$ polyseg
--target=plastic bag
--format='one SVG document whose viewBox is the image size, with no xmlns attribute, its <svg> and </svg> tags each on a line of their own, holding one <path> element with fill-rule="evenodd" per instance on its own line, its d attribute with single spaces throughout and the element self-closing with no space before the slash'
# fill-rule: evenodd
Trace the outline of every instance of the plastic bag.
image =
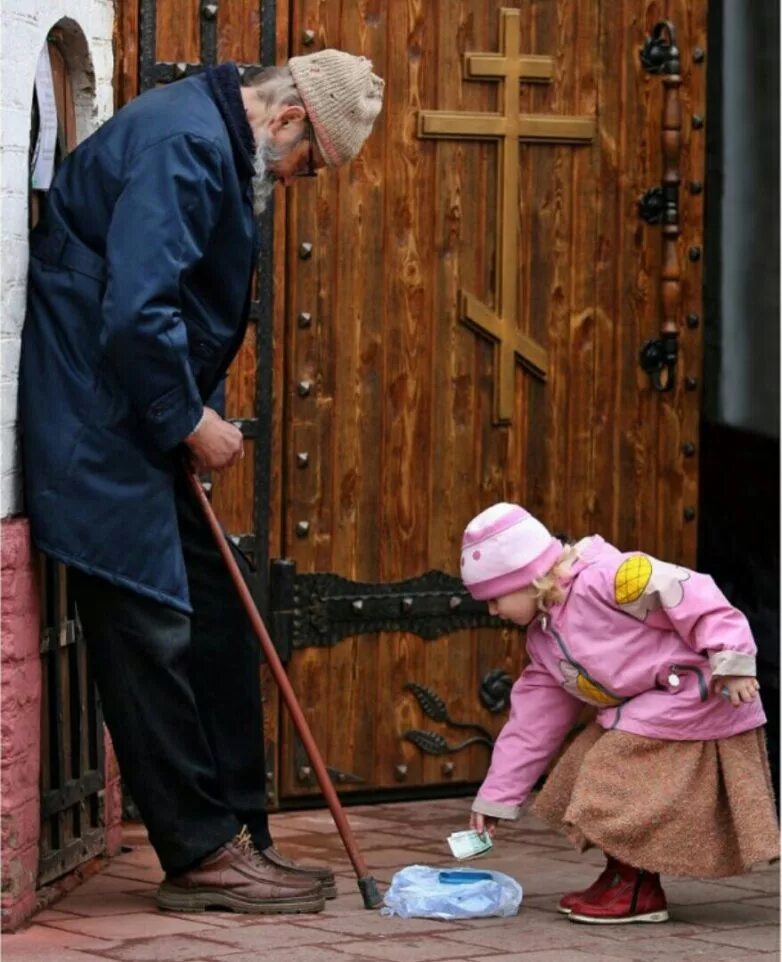
<svg viewBox="0 0 782 962">
<path fill-rule="evenodd" d="M 515 915 L 521 903 L 523 892 L 521 885 L 513 878 L 500 872 L 494 871 L 483 873 L 491 877 L 463 884 L 453 884 L 453 877 L 450 884 L 440 880 L 441 869 L 418 865 L 413 865 L 396 872 L 385 896 L 381 914 L 388 916 L 395 915 L 405 918 L 416 917 L 425 917 L 445 920 L 494 916 L 505 917 Z M 447 874 L 452 877 L 460 873 L 474 873 L 473 869 L 449 869 Z"/>
</svg>

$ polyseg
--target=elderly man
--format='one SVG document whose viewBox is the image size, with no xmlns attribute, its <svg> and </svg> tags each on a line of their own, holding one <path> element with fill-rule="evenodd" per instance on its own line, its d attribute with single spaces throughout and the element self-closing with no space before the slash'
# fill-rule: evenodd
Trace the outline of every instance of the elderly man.
<svg viewBox="0 0 782 962">
<path fill-rule="evenodd" d="M 382 106 L 383 85 L 367 59 L 328 49 L 262 72 L 242 86 L 236 67 L 230 63 L 138 97 L 77 148 L 62 164 L 48 197 L 45 214 L 31 237 L 28 314 L 23 337 L 20 402 L 27 504 L 35 543 L 43 552 L 69 566 L 70 581 L 120 766 L 167 876 L 156 897 L 164 910 L 193 911 L 214 907 L 254 913 L 317 912 L 335 892 L 333 875 L 327 867 L 297 866 L 273 847 L 266 812 L 258 647 L 198 510 L 189 497 L 180 471 L 184 451 L 203 469 L 220 470 L 243 456 L 241 433 L 207 404 L 243 340 L 258 246 L 256 220 L 275 185 L 345 163 L 357 154 Z"/>
</svg>

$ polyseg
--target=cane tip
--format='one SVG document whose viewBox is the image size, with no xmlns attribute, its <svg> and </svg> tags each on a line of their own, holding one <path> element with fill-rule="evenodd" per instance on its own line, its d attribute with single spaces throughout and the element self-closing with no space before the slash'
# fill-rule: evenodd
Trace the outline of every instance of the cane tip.
<svg viewBox="0 0 782 962">
<path fill-rule="evenodd" d="M 370 909 L 375 909 L 380 907 L 383 902 L 383 897 L 379 890 L 375 879 L 371 876 L 365 876 L 358 879 L 358 885 L 361 893 L 365 908 Z"/>
</svg>

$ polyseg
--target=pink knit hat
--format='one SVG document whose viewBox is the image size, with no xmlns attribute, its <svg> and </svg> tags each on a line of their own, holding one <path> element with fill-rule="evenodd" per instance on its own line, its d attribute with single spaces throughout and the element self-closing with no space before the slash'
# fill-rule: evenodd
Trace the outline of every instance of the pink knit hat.
<svg viewBox="0 0 782 962">
<path fill-rule="evenodd" d="M 470 522 L 464 532 L 461 556 L 461 574 L 464 584 L 474 599 L 485 600 L 500 597 L 527 586 L 550 570 L 564 550 L 562 543 L 553 537 L 543 524 L 538 521 L 519 505 L 499 503 L 485 510 Z"/>
</svg>

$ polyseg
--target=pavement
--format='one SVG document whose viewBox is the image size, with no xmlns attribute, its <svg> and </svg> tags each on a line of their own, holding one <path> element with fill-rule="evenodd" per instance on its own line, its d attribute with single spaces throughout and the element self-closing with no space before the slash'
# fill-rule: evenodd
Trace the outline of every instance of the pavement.
<svg viewBox="0 0 782 962">
<path fill-rule="evenodd" d="M 663 879 L 672 920 L 662 924 L 591 926 L 574 924 L 555 910 L 561 893 L 590 885 L 602 866 L 600 853 L 577 854 L 567 842 L 530 814 L 500 829 L 493 852 L 467 865 L 504 871 L 521 882 L 525 895 L 517 916 L 453 922 L 389 917 L 364 908 L 349 861 L 327 810 L 310 810 L 272 815 L 272 832 L 278 849 L 295 858 L 331 862 L 337 874 L 339 896 L 316 915 L 251 917 L 227 913 L 175 914 L 157 911 L 152 896 L 163 874 L 141 824 L 126 823 L 123 854 L 106 862 L 106 868 L 33 918 L 25 930 L 1 937 L 2 962 L 260 962 L 267 958 L 276 962 L 613 962 L 741 962 L 780 959 L 779 867 L 766 865 L 746 875 L 718 881 Z M 467 827 L 469 804 L 467 798 L 351 807 L 346 812 L 370 871 L 383 888 L 399 868 L 413 864 L 450 866 L 454 864 L 444 840 L 450 832 Z"/>
</svg>

